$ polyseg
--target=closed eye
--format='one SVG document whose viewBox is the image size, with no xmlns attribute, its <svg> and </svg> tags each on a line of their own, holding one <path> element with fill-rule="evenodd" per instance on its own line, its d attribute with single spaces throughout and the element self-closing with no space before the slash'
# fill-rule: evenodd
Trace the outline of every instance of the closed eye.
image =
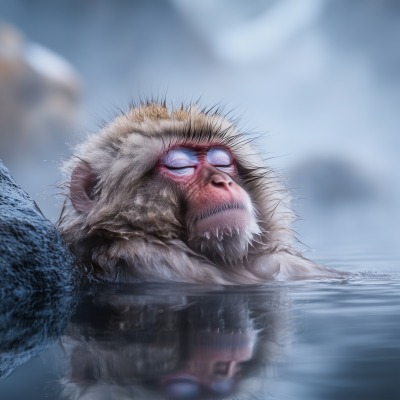
<svg viewBox="0 0 400 400">
<path fill-rule="evenodd" d="M 229 164 L 231 165 L 214 165 L 217 169 L 229 174 L 231 174 L 235 173 L 235 168 L 233 164 Z"/>
<path fill-rule="evenodd" d="M 182 176 L 189 175 L 193 174 L 194 170 L 194 167 L 174 167 L 166 166 L 168 169 L 172 174 Z"/>
<path fill-rule="evenodd" d="M 231 155 L 226 149 L 217 147 L 209 150 L 207 154 L 207 160 L 209 163 L 217 168 L 223 168 L 230 167 L 232 164 L 232 159 Z"/>
<path fill-rule="evenodd" d="M 170 151 L 164 156 L 162 161 L 167 168 L 176 169 L 184 168 L 189 167 L 193 167 L 197 162 L 197 157 L 194 151 L 187 149 L 178 148 Z"/>
</svg>

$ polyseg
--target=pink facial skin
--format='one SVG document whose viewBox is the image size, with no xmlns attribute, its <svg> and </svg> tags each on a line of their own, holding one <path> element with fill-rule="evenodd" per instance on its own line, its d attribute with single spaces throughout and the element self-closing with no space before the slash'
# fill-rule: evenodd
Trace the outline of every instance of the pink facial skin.
<svg viewBox="0 0 400 400">
<path fill-rule="evenodd" d="M 196 231 L 202 234 L 213 229 L 222 229 L 226 228 L 235 229 L 246 226 L 251 215 L 252 208 L 250 199 L 246 192 L 232 180 L 237 174 L 236 164 L 232 154 L 227 148 L 220 146 L 201 147 L 195 146 L 191 147 L 183 146 L 172 149 L 161 157 L 158 167 L 159 173 L 176 183 L 185 191 L 188 202 L 188 211 L 194 218 Z"/>
</svg>

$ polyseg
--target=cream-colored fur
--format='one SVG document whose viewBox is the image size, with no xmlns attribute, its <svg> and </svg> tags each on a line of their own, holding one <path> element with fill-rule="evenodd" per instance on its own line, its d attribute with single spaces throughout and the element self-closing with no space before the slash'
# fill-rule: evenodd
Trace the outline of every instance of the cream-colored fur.
<svg viewBox="0 0 400 400">
<path fill-rule="evenodd" d="M 228 284 L 257 283 L 273 279 L 302 278 L 319 276 L 340 277 L 340 273 L 320 266 L 306 259 L 293 247 L 294 239 L 290 225 L 295 217 L 289 206 L 289 195 L 280 184 L 275 173 L 264 165 L 262 158 L 252 146 L 245 134 L 240 133 L 234 125 L 218 113 L 199 111 L 196 106 L 169 111 L 165 105 L 154 102 L 135 106 L 103 128 L 99 134 L 94 134 L 76 148 L 74 155 L 63 166 L 65 179 L 62 186 L 66 199 L 58 225 L 59 230 L 76 256 L 78 263 L 89 279 L 124 282 L 143 281 L 168 281 Z M 243 237 L 247 238 L 246 253 L 240 261 L 209 259 L 195 246 L 190 245 L 189 231 L 182 208 L 182 196 L 177 189 L 154 173 L 154 168 L 160 156 L 170 147 L 180 143 L 209 143 L 229 146 L 236 159 L 240 177 L 240 185 L 249 193 L 257 218 L 258 227 L 234 240 L 242 245 Z M 87 213 L 75 209 L 70 199 L 70 186 L 72 171 L 82 163 L 89 165 L 95 178 L 92 191 L 93 205 Z M 229 237 L 224 239 L 224 246 L 230 246 Z"/>
</svg>

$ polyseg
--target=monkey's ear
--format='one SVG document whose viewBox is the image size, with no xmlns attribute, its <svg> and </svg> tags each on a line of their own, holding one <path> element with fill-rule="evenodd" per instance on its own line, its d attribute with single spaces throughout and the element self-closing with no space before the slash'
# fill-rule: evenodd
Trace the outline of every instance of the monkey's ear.
<svg viewBox="0 0 400 400">
<path fill-rule="evenodd" d="M 87 162 L 82 161 L 74 169 L 71 176 L 70 187 L 70 198 L 73 205 L 77 210 L 84 212 L 89 212 L 93 207 L 95 202 L 91 197 L 91 191 L 94 185 L 95 177 L 90 166 Z"/>
</svg>

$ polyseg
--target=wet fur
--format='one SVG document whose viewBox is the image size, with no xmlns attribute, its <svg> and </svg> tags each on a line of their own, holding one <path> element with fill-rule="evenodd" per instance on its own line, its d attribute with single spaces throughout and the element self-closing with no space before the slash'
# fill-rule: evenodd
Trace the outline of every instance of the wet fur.
<svg viewBox="0 0 400 400">
<path fill-rule="evenodd" d="M 338 277 L 338 273 L 318 265 L 304 258 L 293 246 L 295 240 L 290 226 L 295 217 L 289 206 L 290 195 L 282 188 L 274 171 L 268 168 L 252 146 L 250 139 L 217 111 L 198 110 L 196 105 L 169 111 L 165 104 L 148 102 L 132 108 L 104 126 L 99 134 L 93 134 L 83 143 L 77 147 L 74 154 L 63 166 L 65 180 L 61 186 L 66 198 L 58 224 L 58 229 L 77 258 L 77 262 L 89 280 L 125 282 L 144 281 L 171 281 L 228 284 L 257 283 L 273 279 L 302 278 L 318 276 Z M 171 147 L 183 143 L 218 144 L 228 146 L 236 158 L 240 180 L 235 181 L 249 193 L 257 221 L 248 231 L 211 233 L 211 238 L 192 237 L 190 216 L 186 215 L 185 196 L 166 180 L 155 173 L 155 166 L 160 156 Z M 86 212 L 76 210 L 70 201 L 70 184 L 73 171 L 85 170 L 84 164 L 89 167 L 94 178 L 88 196 L 93 202 Z"/>
</svg>

